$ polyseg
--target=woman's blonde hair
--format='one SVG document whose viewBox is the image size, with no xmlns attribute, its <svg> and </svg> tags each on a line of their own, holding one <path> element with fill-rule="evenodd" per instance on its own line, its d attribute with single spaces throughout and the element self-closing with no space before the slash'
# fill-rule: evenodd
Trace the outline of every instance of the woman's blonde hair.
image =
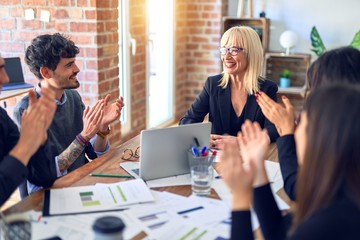
<svg viewBox="0 0 360 240">
<path fill-rule="evenodd" d="M 223 47 L 230 43 L 235 45 L 239 47 L 245 48 L 245 52 L 247 60 L 247 67 L 245 71 L 244 77 L 244 81 L 245 89 L 249 94 L 253 94 L 259 91 L 259 84 L 258 80 L 261 74 L 263 66 L 263 48 L 259 36 L 255 30 L 250 27 L 244 26 L 237 26 L 229 29 L 224 33 L 221 39 L 221 47 Z M 223 73 L 223 77 L 221 78 L 219 86 L 226 88 L 229 82 L 230 75 L 224 72 Z"/>
</svg>

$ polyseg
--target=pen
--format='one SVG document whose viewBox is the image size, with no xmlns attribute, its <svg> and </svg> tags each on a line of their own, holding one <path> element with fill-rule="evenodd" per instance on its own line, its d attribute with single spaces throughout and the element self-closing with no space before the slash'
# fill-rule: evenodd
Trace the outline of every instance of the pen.
<svg viewBox="0 0 360 240">
<path fill-rule="evenodd" d="M 127 175 L 110 174 L 109 174 L 90 174 L 90 176 L 97 177 L 105 177 L 120 178 L 133 178 L 133 176 Z"/>
<path fill-rule="evenodd" d="M 194 145 L 192 148 L 192 152 L 195 157 L 198 157 L 199 155 L 199 154 L 196 147 Z"/>
<path fill-rule="evenodd" d="M 194 142 L 195 140 L 196 147 L 200 147 L 200 145 L 198 140 L 195 136 L 194 138 Z"/>
<path fill-rule="evenodd" d="M 204 156 L 205 156 L 204 153 L 206 152 L 207 148 L 208 147 L 204 146 L 201 151 L 201 155 Z"/>
</svg>

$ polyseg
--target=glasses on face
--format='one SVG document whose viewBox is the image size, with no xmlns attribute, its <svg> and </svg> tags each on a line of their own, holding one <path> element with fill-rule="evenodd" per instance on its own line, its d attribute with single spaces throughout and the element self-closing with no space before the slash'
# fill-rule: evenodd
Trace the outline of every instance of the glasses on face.
<svg viewBox="0 0 360 240">
<path fill-rule="evenodd" d="M 247 49 L 243 48 L 232 47 L 230 48 L 223 47 L 219 49 L 221 54 L 222 55 L 226 55 L 228 52 L 231 56 L 235 56 L 238 55 L 239 52 L 243 52 Z"/>
<path fill-rule="evenodd" d="M 135 150 L 134 152 L 132 149 L 125 149 L 123 153 L 121 158 L 124 160 L 131 161 L 135 161 L 139 159 L 140 155 L 139 156 L 140 152 L 140 146 L 138 146 Z"/>
</svg>

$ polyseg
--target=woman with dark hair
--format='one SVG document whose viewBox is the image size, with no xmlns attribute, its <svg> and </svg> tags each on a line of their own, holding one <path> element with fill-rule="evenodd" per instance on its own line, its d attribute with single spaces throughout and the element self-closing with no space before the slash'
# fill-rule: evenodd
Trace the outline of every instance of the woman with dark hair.
<svg viewBox="0 0 360 240">
<path fill-rule="evenodd" d="M 266 93 L 273 101 L 278 100 L 276 96 L 278 88 L 272 81 L 262 78 L 261 73 L 263 65 L 263 48 L 259 37 L 255 30 L 249 27 L 243 26 L 229 28 L 222 36 L 220 52 L 223 65 L 223 73 L 214 76 L 210 76 L 206 81 L 203 89 L 181 120 L 179 124 L 189 124 L 202 122 L 207 114 L 209 114 L 209 120 L 212 124 L 210 144 L 213 148 L 219 147 L 223 138 L 234 138 L 245 120 L 257 121 L 263 128 L 267 129 L 269 142 L 274 142 L 279 136 L 274 125 L 266 119 L 260 108 L 256 102 L 255 95 L 260 90 Z"/>
<path fill-rule="evenodd" d="M 238 137 L 238 144 L 233 141 L 225 142 L 222 158 L 222 169 L 227 169 L 222 174 L 223 179 L 231 188 L 233 195 L 232 230 L 232 239 L 253 239 L 250 218 L 250 204 L 253 199 L 253 206 L 257 214 L 263 234 L 266 239 L 357 239 L 360 235 L 360 158 L 360 127 L 358 123 L 360 116 L 360 87 L 352 85 L 334 85 L 321 88 L 310 95 L 301 114 L 301 120 L 295 134 L 297 152 L 300 168 L 300 172 L 297 184 L 297 206 L 291 231 L 288 231 L 292 217 L 288 215 L 283 217 L 274 200 L 264 166 L 264 161 L 268 148 L 266 132 L 262 130 L 257 123 L 253 124 L 247 121 L 242 127 L 242 131 Z M 245 168 L 239 161 L 240 153 L 243 160 L 249 162 L 249 167 Z"/>
<path fill-rule="evenodd" d="M 296 189 L 295 189 L 297 174 L 297 170 L 298 166 L 296 158 L 296 149 L 294 140 L 295 120 L 295 115 L 289 99 L 284 96 L 282 98 L 285 107 L 275 102 L 264 93 L 260 92 L 257 96 L 257 101 L 264 114 L 271 122 L 275 124 L 280 136 L 277 140 L 278 151 L 278 155 L 283 178 L 284 180 L 284 189 L 290 199 L 295 200 L 296 198 Z M 326 52 L 322 55 L 312 64 L 307 73 L 307 93 L 314 91 L 321 86 L 325 86 L 337 83 L 346 83 L 355 85 L 360 83 L 360 52 L 358 49 L 350 47 L 343 47 Z"/>
</svg>

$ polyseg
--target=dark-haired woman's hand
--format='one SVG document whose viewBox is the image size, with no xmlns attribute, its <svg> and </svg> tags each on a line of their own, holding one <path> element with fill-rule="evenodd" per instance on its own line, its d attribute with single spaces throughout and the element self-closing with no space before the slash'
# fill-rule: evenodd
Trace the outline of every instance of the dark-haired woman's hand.
<svg viewBox="0 0 360 240">
<path fill-rule="evenodd" d="M 250 204 L 252 201 L 252 188 L 254 176 L 254 168 L 251 164 L 244 167 L 240 154 L 240 149 L 237 141 L 234 141 L 230 139 L 225 139 L 223 145 L 223 150 L 221 151 L 221 155 L 220 170 L 222 178 L 231 190 L 232 194 L 232 206 L 233 210 L 246 210 L 250 209 Z"/>
<path fill-rule="evenodd" d="M 255 166 L 255 171 L 254 186 L 259 186 L 264 184 L 268 182 L 268 180 L 265 169 L 264 161 L 269 148 L 269 144 L 267 132 L 266 130 L 262 130 L 260 126 L 257 122 L 253 123 L 247 119 L 243 125 L 242 124 L 241 130 L 238 134 L 238 144 L 240 147 L 241 151 L 240 151 L 244 164 L 251 165 Z"/>
<path fill-rule="evenodd" d="M 257 102 L 266 118 L 275 125 L 280 136 L 288 134 L 293 134 L 295 129 L 295 115 L 293 107 L 290 101 L 286 96 L 282 96 L 282 100 L 284 104 L 284 106 L 274 101 L 270 98 L 263 92 L 259 92 L 256 96 Z"/>
</svg>

